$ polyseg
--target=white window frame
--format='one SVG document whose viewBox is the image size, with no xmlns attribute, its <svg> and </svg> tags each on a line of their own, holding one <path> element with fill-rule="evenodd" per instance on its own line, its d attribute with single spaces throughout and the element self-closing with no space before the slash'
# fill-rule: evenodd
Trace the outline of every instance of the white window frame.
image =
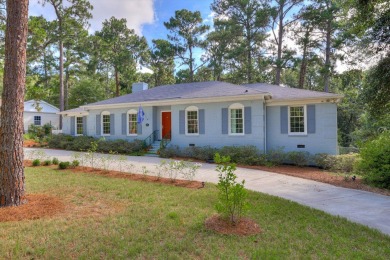
<svg viewBox="0 0 390 260">
<path fill-rule="evenodd" d="M 110 136 L 111 134 L 111 121 L 110 114 L 111 116 L 110 112 L 106 111 L 103 111 L 101 114 L 101 135 L 104 136 Z M 104 133 L 103 129 L 104 131 L 103 117 L 104 115 L 108 115 L 110 120 L 110 124 L 109 125 L 110 129 L 110 133 L 108 134 L 104 134 Z"/>
<path fill-rule="evenodd" d="M 34 125 L 37 126 L 42 126 L 42 116 L 38 115 L 37 115 L 33 117 Z M 37 121 L 38 121 L 38 120 L 34 119 L 37 117 L 38 118 L 39 117 L 39 123 L 39 124 L 34 123 Z"/>
<path fill-rule="evenodd" d="M 138 134 L 138 124 L 136 128 L 136 133 L 130 133 L 129 125 L 130 121 L 129 119 L 129 115 L 131 115 L 135 114 L 136 116 L 136 120 L 137 122 L 137 117 L 138 111 L 134 109 L 129 109 L 131 110 L 127 111 L 126 116 L 127 120 L 126 118 L 126 130 L 127 136 L 137 136 Z"/>
<path fill-rule="evenodd" d="M 228 131 L 229 135 L 240 136 L 245 135 L 245 112 L 244 105 L 243 105 L 240 103 L 235 103 L 231 105 L 230 105 L 228 109 Z M 231 110 L 233 110 L 234 109 L 241 109 L 242 111 L 242 133 L 232 133 L 231 122 L 232 118 L 231 117 Z"/>
<path fill-rule="evenodd" d="M 83 117 L 82 116 L 80 117 L 76 116 L 75 119 L 75 135 L 78 136 L 82 136 L 84 131 Z M 81 118 L 82 132 L 81 134 L 78 134 L 78 124 L 77 119 L 80 118 Z"/>
<path fill-rule="evenodd" d="M 199 129 L 200 131 L 199 122 L 199 111 L 198 107 L 194 106 L 190 106 L 185 109 L 185 133 L 186 135 L 195 136 L 199 135 Z M 196 112 L 197 114 L 197 133 L 189 133 L 188 130 L 188 112 Z"/>
<path fill-rule="evenodd" d="M 288 135 L 294 135 L 298 136 L 307 135 L 307 105 L 291 105 L 293 106 L 288 106 Z M 291 114 L 290 109 L 294 107 L 303 107 L 304 116 L 303 114 L 304 120 L 304 132 L 291 132 Z"/>
</svg>

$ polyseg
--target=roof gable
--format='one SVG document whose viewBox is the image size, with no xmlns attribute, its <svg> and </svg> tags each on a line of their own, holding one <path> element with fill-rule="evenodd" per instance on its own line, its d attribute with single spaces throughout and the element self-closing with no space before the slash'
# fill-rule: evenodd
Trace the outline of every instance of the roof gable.
<svg viewBox="0 0 390 260">
<path fill-rule="evenodd" d="M 42 100 L 30 100 L 24 102 L 24 111 L 27 112 L 34 112 L 51 113 L 55 113 L 59 112 L 59 109 L 56 107 Z M 40 108 L 41 108 L 38 112 L 37 107 L 37 103 L 38 103 Z"/>
</svg>

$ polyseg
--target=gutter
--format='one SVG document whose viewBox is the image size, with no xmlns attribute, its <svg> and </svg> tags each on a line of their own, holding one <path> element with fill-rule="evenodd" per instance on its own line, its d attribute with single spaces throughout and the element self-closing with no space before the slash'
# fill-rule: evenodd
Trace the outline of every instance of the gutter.
<svg viewBox="0 0 390 260">
<path fill-rule="evenodd" d="M 237 96 L 214 97 L 198 98 L 190 98 L 184 99 L 180 98 L 164 100 L 159 100 L 136 102 L 131 102 L 115 104 L 91 105 L 80 106 L 85 110 L 95 109 L 118 108 L 127 108 L 131 106 L 134 107 L 142 105 L 147 107 L 156 106 L 176 105 L 185 104 L 213 103 L 229 101 L 233 101 L 258 100 L 264 100 L 268 95 L 262 93 L 262 94 L 241 95 Z M 66 112 L 65 110 L 61 113 Z"/>
</svg>

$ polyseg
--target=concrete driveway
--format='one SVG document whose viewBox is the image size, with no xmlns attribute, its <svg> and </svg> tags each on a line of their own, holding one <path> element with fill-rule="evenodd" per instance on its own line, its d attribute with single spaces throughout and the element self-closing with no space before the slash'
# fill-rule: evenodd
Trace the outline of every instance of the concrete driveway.
<svg viewBox="0 0 390 260">
<path fill-rule="evenodd" d="M 369 192 L 338 187 L 323 183 L 285 175 L 253 169 L 238 168 L 236 174 L 240 180 L 245 179 L 246 182 L 245 187 L 251 190 L 268 194 L 284 198 L 328 213 L 337 216 L 345 217 L 351 221 L 358 223 L 377 229 L 390 236 L 390 197 Z M 160 164 L 163 159 L 154 157 L 134 156 L 127 156 L 122 158 L 127 167 L 121 167 L 122 169 L 131 168 L 133 172 L 142 172 L 142 167 L 146 167 L 149 171 L 149 175 L 154 175 L 155 166 Z M 56 157 L 61 161 L 70 161 L 75 152 L 60 150 L 25 148 L 26 159 L 32 155 L 34 159 L 38 156 Z M 218 182 L 218 176 L 215 170 L 215 164 L 211 164 L 203 163 L 194 180 L 216 183 Z M 109 167 L 113 170 L 119 170 L 120 164 L 116 163 Z M 107 155 L 99 154 L 101 157 Z"/>
</svg>

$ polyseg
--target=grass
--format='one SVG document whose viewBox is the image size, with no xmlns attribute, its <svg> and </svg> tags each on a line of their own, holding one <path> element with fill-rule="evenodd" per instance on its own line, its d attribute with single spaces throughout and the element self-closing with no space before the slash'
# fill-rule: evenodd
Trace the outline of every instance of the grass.
<svg viewBox="0 0 390 260">
<path fill-rule="evenodd" d="M 0 259 L 15 258 L 61 259 L 76 258 L 88 259 L 107 258 L 145 258 L 172 259 L 195 258 L 205 259 L 226 258 L 279 259 L 283 258 L 384 259 L 390 255 L 390 237 L 368 228 L 286 200 L 254 192 L 249 192 L 249 198 L 252 208 L 248 215 L 258 223 L 263 231 L 261 234 L 247 237 L 220 235 L 205 229 L 203 224 L 206 218 L 215 213 L 214 207 L 218 191 L 214 185 L 208 183 L 204 189 L 195 190 L 152 183 L 109 178 L 87 174 L 76 174 L 69 171 L 61 171 L 48 167 L 26 168 L 26 184 L 27 192 L 57 196 L 67 204 L 67 211 L 59 216 L 28 221 L 0 223 Z"/>
</svg>

